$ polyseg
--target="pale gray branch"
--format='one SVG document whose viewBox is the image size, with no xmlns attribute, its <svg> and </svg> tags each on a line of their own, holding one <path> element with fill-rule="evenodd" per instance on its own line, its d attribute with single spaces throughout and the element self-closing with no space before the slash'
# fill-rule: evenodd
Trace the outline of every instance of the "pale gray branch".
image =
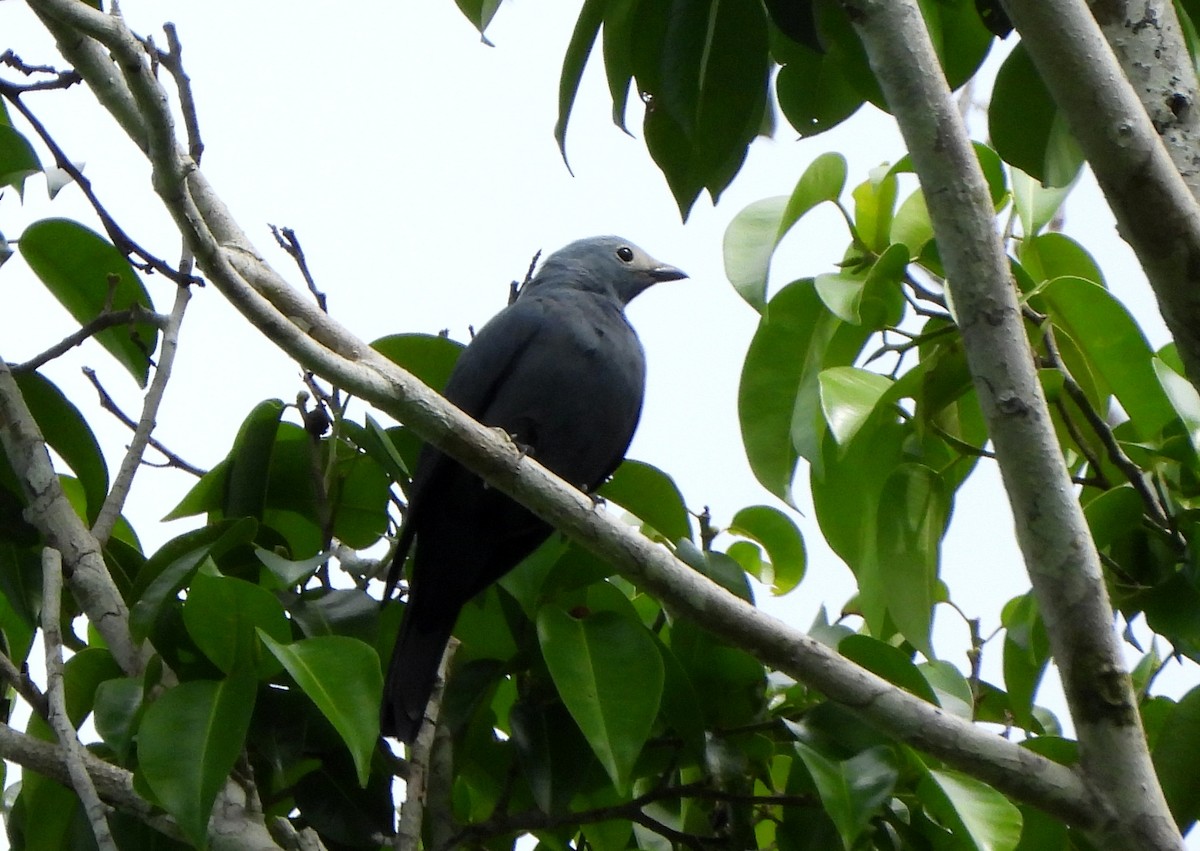
<svg viewBox="0 0 1200 851">
<path fill-rule="evenodd" d="M 62 638 L 60 617 L 63 580 L 61 553 L 47 546 L 42 552 L 43 591 L 41 617 L 47 675 L 47 695 L 49 703 L 48 721 L 62 747 L 72 787 L 82 803 L 100 851 L 117 851 L 107 820 L 108 808 L 101 800 L 85 765 L 85 750 L 67 713 L 63 671 Z"/>
<path fill-rule="evenodd" d="M 20 483 L 28 504 L 24 518 L 39 530 L 49 546 L 61 553 L 71 589 L 81 607 L 102 636 L 122 670 L 133 676 L 139 675 L 150 652 L 148 646 L 135 646 L 128 627 L 128 609 L 104 563 L 99 544 L 69 502 L 62 489 L 50 459 L 45 442 L 7 365 L 0 358 L 0 443 Z"/>
<path fill-rule="evenodd" d="M 131 488 L 134 476 L 139 468 L 156 424 L 156 418 L 170 377 L 177 348 L 179 331 L 190 296 L 190 287 L 178 284 L 175 294 L 175 302 L 162 333 L 162 340 L 153 378 L 143 402 L 142 413 L 129 446 L 103 505 L 92 528 L 92 533 L 102 546 L 107 540 L 120 515 Z"/>
<path fill-rule="evenodd" d="M 1079 738 L 1084 782 L 1093 796 L 1093 820 L 1088 830 L 1099 848 L 1171 849 L 1183 846 L 1151 764 L 1133 689 L 1124 669 L 1099 560 L 1061 452 L 1039 382 L 984 178 L 944 77 L 916 0 L 853 0 L 847 4 L 890 107 L 896 117 L 924 191 L 977 392 L 1012 507 L 1018 539 L 1046 627 Z"/>
<path fill-rule="evenodd" d="M 1044 82 L 1077 139 L 1118 222 L 1120 233 L 1130 243 L 1158 299 L 1160 310 L 1175 341 L 1192 385 L 1200 386 L 1200 207 L 1182 177 L 1084 0 L 1002 0 Z M 1189 73 L 1175 84 L 1187 98 L 1195 76 Z M 1196 158 L 1194 144 L 1179 154 L 1188 162 Z M 1156 5 L 1139 1 L 1138 8 Z"/>
</svg>

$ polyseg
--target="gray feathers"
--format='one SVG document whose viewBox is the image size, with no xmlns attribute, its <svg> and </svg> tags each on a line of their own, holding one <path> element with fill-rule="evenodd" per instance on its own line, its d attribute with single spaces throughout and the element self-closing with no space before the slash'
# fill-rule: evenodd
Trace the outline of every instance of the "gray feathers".
<svg viewBox="0 0 1200 851">
<path fill-rule="evenodd" d="M 449 400 L 485 425 L 503 428 L 539 462 L 575 486 L 589 491 L 603 482 L 623 459 L 640 415 L 646 369 L 641 345 L 623 313 L 624 305 L 654 283 L 687 277 L 678 269 L 658 262 L 630 242 L 610 236 L 577 241 L 548 257 L 514 302 L 484 326 L 461 356 L 444 390 Z M 423 449 L 409 492 L 409 508 L 389 578 L 389 592 L 398 578 L 410 548 L 415 550 L 408 604 L 389 667 L 381 714 L 383 733 L 411 742 L 420 726 L 443 650 L 462 605 L 529 555 L 553 531 L 544 522 L 434 448 Z"/>
</svg>

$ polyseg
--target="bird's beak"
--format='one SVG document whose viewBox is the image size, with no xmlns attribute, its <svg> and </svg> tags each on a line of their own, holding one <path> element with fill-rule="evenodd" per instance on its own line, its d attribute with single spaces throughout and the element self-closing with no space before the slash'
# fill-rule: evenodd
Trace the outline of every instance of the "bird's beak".
<svg viewBox="0 0 1200 851">
<path fill-rule="evenodd" d="M 656 282 L 663 282 L 684 279 L 689 277 L 685 272 L 678 268 L 673 266 L 663 264 L 655 267 L 650 270 L 650 277 Z"/>
</svg>

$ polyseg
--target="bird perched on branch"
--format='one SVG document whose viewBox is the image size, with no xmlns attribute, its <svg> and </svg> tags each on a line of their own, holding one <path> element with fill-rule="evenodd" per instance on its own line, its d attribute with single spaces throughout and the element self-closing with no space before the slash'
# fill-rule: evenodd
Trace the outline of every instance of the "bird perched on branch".
<svg viewBox="0 0 1200 851">
<path fill-rule="evenodd" d="M 512 303 L 479 331 L 459 359 L 443 391 L 448 400 L 485 425 L 502 428 L 536 460 L 568 482 L 588 492 L 599 486 L 618 467 L 632 438 L 642 408 L 645 368 L 642 346 L 624 314 L 624 305 L 653 284 L 687 277 L 680 269 L 661 263 L 625 239 L 607 236 L 576 241 L 547 258 Z M 463 604 L 521 562 L 551 534 L 552 527 L 430 445 L 419 456 L 408 495 L 408 510 L 389 575 L 385 600 L 391 595 L 411 549 L 413 562 L 407 605 L 389 666 L 381 710 L 381 732 L 411 744 L 421 726 L 443 653 Z"/>
</svg>

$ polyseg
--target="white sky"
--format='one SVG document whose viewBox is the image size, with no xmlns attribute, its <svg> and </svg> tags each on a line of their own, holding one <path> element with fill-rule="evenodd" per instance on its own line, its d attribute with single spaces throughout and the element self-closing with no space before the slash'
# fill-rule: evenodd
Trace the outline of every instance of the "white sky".
<svg viewBox="0 0 1200 851">
<path fill-rule="evenodd" d="M 736 417 L 736 391 L 743 357 L 758 319 L 724 279 L 720 240 L 728 222 L 747 202 L 789 192 L 809 161 L 832 149 L 849 157 L 851 186 L 865 179 L 869 168 L 904 154 L 892 120 L 868 105 L 840 129 L 800 142 L 781 119 L 776 140 L 755 142 L 745 166 L 716 209 L 703 198 L 683 226 L 667 187 L 642 144 L 614 127 L 599 56 L 588 68 L 566 140 L 574 175 L 567 173 L 553 139 L 559 70 L 578 4 L 512 0 L 500 10 L 484 46 L 453 2 L 320 4 L 310 0 L 194 3 L 175 0 L 124 0 L 121 7 L 135 29 L 165 44 L 159 25 L 168 19 L 178 25 L 206 146 L 202 167 L 261 251 L 292 280 L 304 285 L 267 230 L 268 223 L 295 228 L 333 315 L 367 341 L 392 332 L 448 330 L 460 340 L 504 305 L 509 280 L 522 277 L 534 250 L 551 251 L 579 237 L 616 232 L 691 274 L 690 280 L 657 286 L 628 310 L 648 353 L 649 381 L 643 419 L 629 455 L 672 473 L 693 510 L 709 505 L 720 524 L 746 504 L 781 505 L 755 482 L 744 459 Z M 262 398 L 295 399 L 299 371 L 208 288 L 195 291 L 156 437 L 195 463 L 208 468 L 223 457 L 244 415 Z M 175 264 L 179 238 L 150 188 L 146 162 L 86 91 L 27 99 L 74 161 L 82 160 L 99 196 L 134 239 Z M 990 634 L 1005 600 L 1028 589 L 996 471 L 985 461 L 959 495 L 941 572 L 956 602 Z M 1093 253 L 1156 347 L 1167 340 L 1147 286 L 1092 183 L 1085 181 L 1068 204 L 1068 230 Z M 0 357 L 23 360 L 73 330 L 68 316 L 15 258 L 0 273 Z M 135 417 L 141 402 L 134 382 L 98 346 L 89 343 L 46 370 L 92 421 L 114 472 L 128 434 L 97 407 L 78 366 L 93 365 L 110 392 Z M 796 490 L 811 563 L 805 583 L 781 602 L 759 595 L 763 607 L 805 629 L 822 603 L 835 613 L 854 591 L 851 574 L 823 545 L 804 485 Z M 829 209 L 808 215 L 783 245 L 772 286 L 831 269 L 848 241 L 839 217 Z M 142 469 L 126 512 L 149 550 L 195 523 L 157 523 L 194 481 L 184 474 Z M 15 238 L 29 222 L 52 215 L 96 221 L 74 186 L 49 204 L 41 178 L 32 178 L 22 205 L 14 191 L 0 199 L 0 232 Z M 23 3 L 0 2 L 0 50 L 11 46 L 26 62 L 63 65 L 51 42 Z M 968 633 L 957 617 L 939 609 L 934 648 L 961 667 Z M 171 284 L 154 277 L 146 282 L 160 311 L 170 309 Z M 985 677 L 1001 682 L 998 641 L 985 649 Z M 1194 669 L 1163 686 L 1177 696 L 1196 680 Z M 628 126 L 639 135 L 642 105 L 632 96 Z M 1056 683 L 1040 695 L 1065 719 Z M 985 138 L 985 121 L 971 117 L 975 138 Z"/>
</svg>

